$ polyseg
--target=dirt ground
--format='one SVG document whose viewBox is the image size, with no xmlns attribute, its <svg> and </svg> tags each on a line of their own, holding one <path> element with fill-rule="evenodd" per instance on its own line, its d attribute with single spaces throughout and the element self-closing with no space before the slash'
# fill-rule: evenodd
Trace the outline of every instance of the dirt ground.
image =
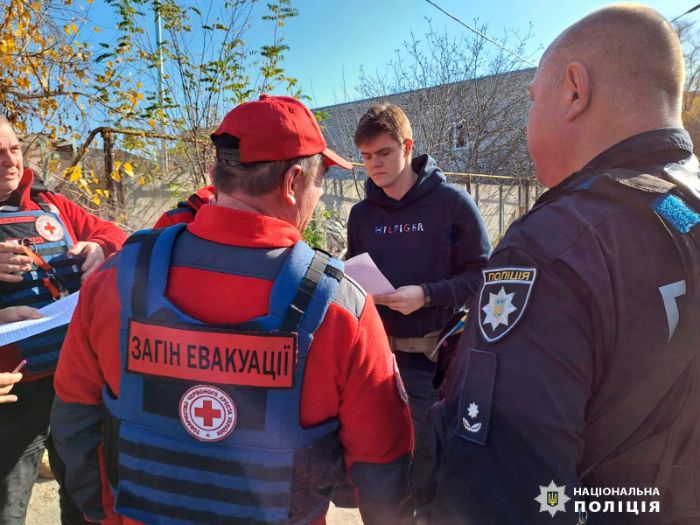
<svg viewBox="0 0 700 525">
<path fill-rule="evenodd" d="M 58 525 L 60 522 L 59 513 L 57 483 L 52 480 L 39 480 L 34 486 L 30 502 L 26 525 Z M 328 525 L 361 525 L 362 521 L 357 510 L 339 509 L 331 506 L 327 520 Z"/>
</svg>

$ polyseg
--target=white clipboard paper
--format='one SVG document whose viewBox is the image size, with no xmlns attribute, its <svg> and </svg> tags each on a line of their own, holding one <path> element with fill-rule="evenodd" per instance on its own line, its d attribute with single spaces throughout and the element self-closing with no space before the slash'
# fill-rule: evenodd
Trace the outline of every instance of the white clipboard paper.
<svg viewBox="0 0 700 525">
<path fill-rule="evenodd" d="M 76 292 L 66 297 L 52 303 L 40 309 L 43 317 L 38 319 L 30 319 L 4 324 L 0 324 L 0 346 L 6 345 L 12 343 L 69 323 L 77 304 L 79 292 Z"/>
</svg>

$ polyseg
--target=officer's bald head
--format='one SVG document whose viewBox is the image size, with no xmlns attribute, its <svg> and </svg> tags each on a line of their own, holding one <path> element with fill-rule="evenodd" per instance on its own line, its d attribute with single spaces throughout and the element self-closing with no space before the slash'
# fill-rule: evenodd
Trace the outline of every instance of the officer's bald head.
<svg viewBox="0 0 700 525">
<path fill-rule="evenodd" d="M 654 10 L 638 4 L 616 4 L 596 11 L 580 20 L 562 33 L 546 51 L 545 57 L 565 65 L 574 61 L 581 61 L 588 70 L 593 86 L 604 90 L 604 94 L 623 106 L 643 108 L 638 104 L 645 103 L 663 103 L 679 115 L 685 76 L 683 57 L 680 42 L 674 29 L 664 17 Z"/>
<path fill-rule="evenodd" d="M 532 103 L 528 120 L 528 145 L 538 179 L 549 188 L 584 166 L 596 156 L 613 145 L 629 137 L 653 129 L 682 126 L 681 112 L 684 80 L 683 57 L 679 40 L 672 26 L 656 11 L 637 4 L 617 4 L 593 12 L 564 31 L 545 52 L 529 90 Z"/>
</svg>

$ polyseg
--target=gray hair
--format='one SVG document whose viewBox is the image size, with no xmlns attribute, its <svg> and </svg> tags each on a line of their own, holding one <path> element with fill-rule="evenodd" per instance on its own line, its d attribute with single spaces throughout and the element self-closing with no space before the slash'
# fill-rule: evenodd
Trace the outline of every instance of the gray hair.
<svg viewBox="0 0 700 525">
<path fill-rule="evenodd" d="M 246 163 L 238 161 L 221 159 L 217 158 L 213 172 L 213 183 L 217 190 L 223 193 L 243 192 L 252 196 L 258 196 L 266 194 L 278 187 L 281 183 L 284 175 L 293 165 L 297 164 L 302 168 L 302 172 L 309 182 L 313 182 L 312 180 L 322 159 L 320 154 L 281 161 Z"/>
</svg>

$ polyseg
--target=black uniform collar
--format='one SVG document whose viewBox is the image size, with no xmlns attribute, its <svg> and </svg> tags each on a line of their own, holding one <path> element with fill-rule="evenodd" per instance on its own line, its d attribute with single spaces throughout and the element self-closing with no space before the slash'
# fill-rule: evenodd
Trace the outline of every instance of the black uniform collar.
<svg viewBox="0 0 700 525">
<path fill-rule="evenodd" d="M 664 128 L 644 132 L 626 139 L 605 150 L 588 163 L 581 171 L 601 171 L 612 168 L 632 168 L 672 162 L 686 159 L 693 153 L 693 144 L 687 131 L 681 128 Z"/>
<path fill-rule="evenodd" d="M 580 187 L 586 180 L 607 170 L 615 168 L 640 169 L 647 170 L 655 165 L 662 167 L 669 163 L 685 161 L 693 154 L 693 144 L 687 131 L 681 128 L 662 128 L 641 133 L 628 138 L 612 146 L 598 155 L 579 171 L 574 173 L 542 195 L 535 203 L 535 207 L 571 192 Z"/>
</svg>

